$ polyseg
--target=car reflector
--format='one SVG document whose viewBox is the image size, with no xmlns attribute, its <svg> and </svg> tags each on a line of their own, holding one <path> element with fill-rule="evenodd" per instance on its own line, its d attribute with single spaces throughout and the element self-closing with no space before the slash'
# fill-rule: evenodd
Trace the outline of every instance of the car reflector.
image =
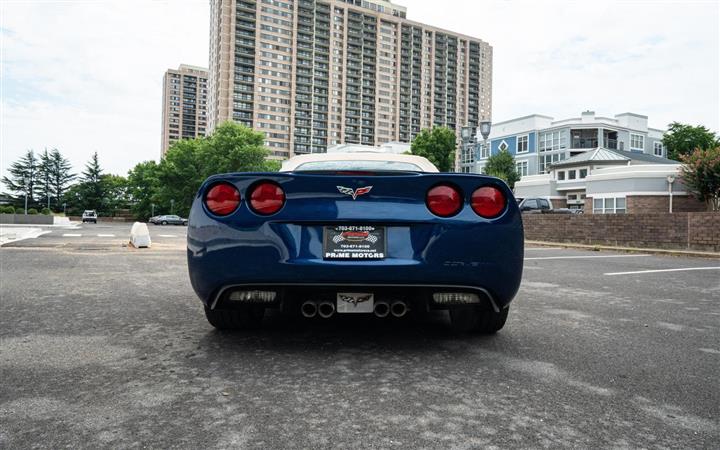
<svg viewBox="0 0 720 450">
<path fill-rule="evenodd" d="M 429 210 L 434 214 L 443 217 L 453 216 L 459 212 L 462 206 L 462 196 L 456 188 L 446 185 L 438 185 L 429 190 L 426 197 L 426 203 Z"/>
<path fill-rule="evenodd" d="M 285 202 L 285 194 L 282 188 L 277 184 L 270 182 L 263 182 L 253 187 L 249 199 L 250 205 L 254 212 L 263 215 L 269 215 L 278 212 L 283 206 Z"/>
<path fill-rule="evenodd" d="M 276 293 L 272 291 L 260 291 L 256 290 L 246 291 L 237 290 L 232 292 L 231 293 L 228 298 L 229 301 L 248 302 L 269 303 L 275 301 Z"/>
<path fill-rule="evenodd" d="M 208 209 L 215 215 L 224 216 L 228 215 L 235 211 L 240 203 L 240 199 L 241 199 L 239 191 L 231 183 L 218 183 L 211 187 L 207 192 L 205 198 L 205 203 Z"/>
<path fill-rule="evenodd" d="M 471 207 L 479 216 L 486 218 L 493 218 L 498 216 L 505 209 L 506 201 L 505 196 L 501 190 L 495 187 L 489 186 L 485 186 L 474 191 L 471 198 Z"/>
<path fill-rule="evenodd" d="M 480 299 L 478 295 L 473 293 L 447 292 L 449 293 L 433 293 L 433 301 L 438 304 L 473 304 L 480 303 Z"/>
</svg>

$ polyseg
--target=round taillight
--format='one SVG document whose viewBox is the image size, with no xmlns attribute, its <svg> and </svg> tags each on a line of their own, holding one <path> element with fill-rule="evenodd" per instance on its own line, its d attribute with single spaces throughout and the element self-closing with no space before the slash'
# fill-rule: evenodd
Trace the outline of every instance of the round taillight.
<svg viewBox="0 0 720 450">
<path fill-rule="evenodd" d="M 226 183 L 218 183 L 211 187 L 207 192 L 205 199 L 205 203 L 208 209 L 215 215 L 224 216 L 228 215 L 235 211 L 240 203 L 241 197 L 239 191 L 232 184 Z"/>
<path fill-rule="evenodd" d="M 262 215 L 270 215 L 279 211 L 283 206 L 285 202 L 285 194 L 282 188 L 277 184 L 270 182 L 263 182 L 253 187 L 249 197 L 249 202 L 252 209 L 255 212 Z"/>
<path fill-rule="evenodd" d="M 427 208 L 434 214 L 443 217 L 448 217 L 454 215 L 459 212 L 462 206 L 462 196 L 456 188 L 446 185 L 438 185 L 429 190 L 426 197 Z"/>
<path fill-rule="evenodd" d="M 504 209 L 506 204 L 506 200 L 505 196 L 501 190 L 495 187 L 485 186 L 474 191 L 471 198 L 471 207 L 479 216 L 486 218 L 493 218 L 498 216 Z"/>
</svg>

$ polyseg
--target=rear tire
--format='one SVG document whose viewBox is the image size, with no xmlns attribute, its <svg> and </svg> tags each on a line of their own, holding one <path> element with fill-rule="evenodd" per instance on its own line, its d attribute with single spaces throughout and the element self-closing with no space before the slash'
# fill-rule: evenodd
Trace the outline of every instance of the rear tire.
<svg viewBox="0 0 720 450">
<path fill-rule="evenodd" d="M 162 221 L 161 224 L 163 225 L 167 225 L 168 222 L 166 221 Z"/>
<path fill-rule="evenodd" d="M 262 307 L 248 307 L 240 309 L 226 310 L 216 309 L 215 311 L 205 306 L 205 314 L 208 321 L 212 326 L 219 330 L 241 330 L 258 328 L 261 324 L 264 315 L 264 311 Z"/>
<path fill-rule="evenodd" d="M 451 325 L 454 331 L 465 333 L 469 333 L 473 332 L 483 334 L 493 334 L 503 328 L 506 322 L 509 311 L 509 306 L 503 309 L 499 312 L 496 312 L 492 309 L 479 306 L 458 306 L 450 308 Z"/>
</svg>

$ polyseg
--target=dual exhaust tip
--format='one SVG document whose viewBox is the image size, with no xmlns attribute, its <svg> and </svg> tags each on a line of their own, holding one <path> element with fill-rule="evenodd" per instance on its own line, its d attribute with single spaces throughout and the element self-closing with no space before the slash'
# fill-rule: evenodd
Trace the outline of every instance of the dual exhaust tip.
<svg viewBox="0 0 720 450">
<path fill-rule="evenodd" d="M 311 301 L 306 301 L 301 306 L 301 313 L 306 318 L 312 318 L 316 316 L 323 318 L 330 318 L 336 313 L 335 303 L 328 301 L 317 302 Z M 400 318 L 406 315 L 409 310 L 405 301 L 395 301 L 391 303 L 383 301 L 379 301 L 374 304 L 373 312 L 376 317 L 380 318 L 384 318 L 390 315 Z"/>
</svg>

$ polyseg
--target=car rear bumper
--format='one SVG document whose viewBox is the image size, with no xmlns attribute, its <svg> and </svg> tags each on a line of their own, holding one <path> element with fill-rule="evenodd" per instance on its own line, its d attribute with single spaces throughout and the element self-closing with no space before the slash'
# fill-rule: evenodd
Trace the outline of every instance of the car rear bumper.
<svg viewBox="0 0 720 450">
<path fill-rule="evenodd" d="M 279 298 L 289 291 L 310 289 L 338 291 L 349 287 L 383 291 L 389 289 L 421 290 L 426 293 L 444 289 L 485 293 L 496 309 L 508 305 L 519 288 L 523 265 L 523 240 L 522 225 L 518 215 L 517 220 L 510 220 L 500 224 L 478 223 L 469 226 L 451 227 L 433 223 L 417 224 L 387 224 L 388 253 L 386 259 L 353 261 L 323 260 L 322 255 L 322 225 L 289 223 L 266 223 L 255 229 L 238 228 L 206 218 L 197 220 L 193 216 L 188 232 L 188 267 L 193 288 L 206 306 L 216 306 L 228 289 L 246 286 L 262 287 L 275 290 Z"/>
</svg>

